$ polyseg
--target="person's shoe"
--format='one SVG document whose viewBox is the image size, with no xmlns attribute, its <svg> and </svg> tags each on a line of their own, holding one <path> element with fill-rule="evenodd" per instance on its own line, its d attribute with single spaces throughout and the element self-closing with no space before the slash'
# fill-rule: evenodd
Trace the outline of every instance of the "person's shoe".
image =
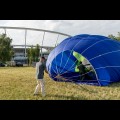
<svg viewBox="0 0 120 120">
<path fill-rule="evenodd" d="M 35 93 L 33 95 L 35 96 L 39 95 Z"/>
</svg>

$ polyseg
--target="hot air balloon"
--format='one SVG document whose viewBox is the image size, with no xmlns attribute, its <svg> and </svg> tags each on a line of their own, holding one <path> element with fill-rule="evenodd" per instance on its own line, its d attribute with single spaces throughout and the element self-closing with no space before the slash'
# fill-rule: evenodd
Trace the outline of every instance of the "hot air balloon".
<svg viewBox="0 0 120 120">
<path fill-rule="evenodd" d="M 61 42 L 57 47 L 52 50 L 48 57 L 46 66 L 48 71 L 49 75 L 53 80 L 61 82 L 71 82 L 79 84 L 85 84 L 101 86 L 106 86 L 114 82 L 119 82 L 120 80 L 120 42 L 109 38 L 104 36 L 98 35 L 81 34 L 66 39 Z M 86 73 L 84 74 L 80 74 L 78 67 L 79 62 L 82 62 L 86 69 Z M 80 79 L 80 76 L 84 76 L 86 75 L 90 76 L 90 79 L 86 78 L 83 80 Z"/>
</svg>

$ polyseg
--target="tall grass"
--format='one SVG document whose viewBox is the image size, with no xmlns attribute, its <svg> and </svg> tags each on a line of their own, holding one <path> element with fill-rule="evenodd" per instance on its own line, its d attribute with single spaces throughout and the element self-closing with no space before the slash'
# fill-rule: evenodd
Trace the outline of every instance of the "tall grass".
<svg viewBox="0 0 120 120">
<path fill-rule="evenodd" d="M 79 85 L 74 84 L 72 83 L 68 83 L 56 82 L 50 79 L 48 75 L 45 72 L 45 80 L 46 96 L 44 97 L 41 96 L 41 92 L 38 96 L 33 96 L 33 93 L 36 86 L 35 73 L 35 68 L 31 67 L 1 67 L 0 70 L 0 100 L 120 100 L 120 83 L 115 83 L 105 87 L 93 86 L 86 85 L 82 85 L 84 88 L 83 88 Z M 85 87 L 87 89 L 84 89 Z"/>
</svg>

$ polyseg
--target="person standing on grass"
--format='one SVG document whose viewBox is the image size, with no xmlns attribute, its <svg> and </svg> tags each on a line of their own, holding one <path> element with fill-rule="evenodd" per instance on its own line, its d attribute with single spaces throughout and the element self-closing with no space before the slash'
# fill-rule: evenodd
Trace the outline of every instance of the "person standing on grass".
<svg viewBox="0 0 120 120">
<path fill-rule="evenodd" d="M 47 74 L 48 72 L 46 68 L 46 62 L 44 57 L 41 57 L 39 62 L 36 63 L 36 73 L 37 85 L 34 92 L 34 95 L 38 95 L 39 90 L 41 89 L 42 96 L 44 97 L 45 95 L 45 87 L 44 82 L 45 84 L 44 77 L 44 70 Z"/>
</svg>

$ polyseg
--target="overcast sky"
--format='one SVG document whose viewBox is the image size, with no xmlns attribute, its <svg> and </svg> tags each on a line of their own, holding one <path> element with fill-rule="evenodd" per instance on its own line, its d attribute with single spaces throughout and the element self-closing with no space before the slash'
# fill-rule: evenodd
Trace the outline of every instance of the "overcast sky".
<svg viewBox="0 0 120 120">
<path fill-rule="evenodd" d="M 23 27 L 35 28 L 42 29 L 50 30 L 65 33 L 74 36 L 74 35 L 83 34 L 87 34 L 102 35 L 107 36 L 110 34 L 117 35 L 118 32 L 120 32 L 120 20 L 0 20 L 0 26 Z M 13 39 L 14 44 L 20 44 L 24 43 L 24 31 L 12 30 L 7 30 L 8 35 L 12 37 Z M 38 39 L 43 39 L 42 38 L 43 32 L 35 32 L 29 31 L 28 34 L 27 39 L 30 39 L 26 42 L 29 44 L 36 43 L 34 44 L 38 43 Z M 44 43 L 46 45 L 55 43 L 56 42 L 52 39 L 57 39 L 57 35 L 53 35 L 52 37 L 49 33 L 48 36 L 46 33 L 45 39 L 46 39 Z M 0 33 L 4 32 L 4 30 L 0 29 Z M 64 39 L 63 35 L 62 37 L 58 39 Z M 41 35 L 41 38 L 40 37 Z"/>
</svg>

